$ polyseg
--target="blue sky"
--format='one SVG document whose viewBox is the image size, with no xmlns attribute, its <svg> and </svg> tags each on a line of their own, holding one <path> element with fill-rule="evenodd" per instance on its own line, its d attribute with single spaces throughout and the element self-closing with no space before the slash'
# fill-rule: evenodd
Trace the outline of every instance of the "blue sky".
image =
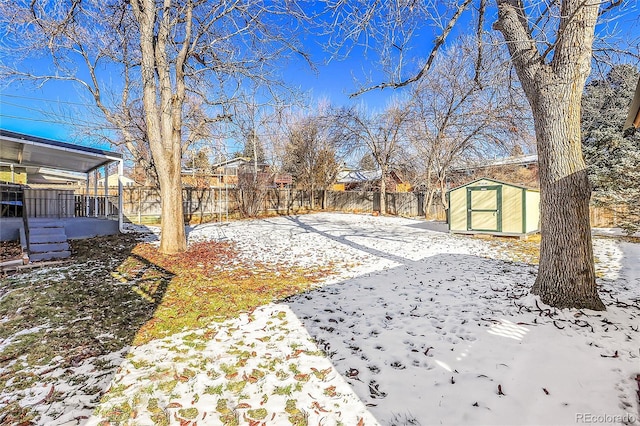
<svg viewBox="0 0 640 426">
<path fill-rule="evenodd" d="M 41 87 L 17 86 L 0 86 L 2 93 L 0 99 L 0 127 L 24 133 L 82 144 L 93 143 L 84 136 L 78 136 L 74 129 L 94 120 L 91 113 L 95 108 L 82 90 L 67 83 L 50 82 Z M 369 92 L 354 99 L 349 99 L 348 95 L 357 89 L 351 74 L 362 76 L 363 70 L 367 72 L 375 69 L 375 64 L 371 58 L 366 56 L 361 49 L 356 48 L 346 60 L 331 62 L 327 65 L 319 65 L 316 73 L 302 61 L 294 60 L 281 72 L 286 81 L 310 94 L 313 100 L 328 99 L 335 105 L 346 105 L 363 103 L 372 110 L 381 109 L 394 96 L 398 95 L 397 91 L 390 90 Z M 629 38 L 640 36 L 637 14 L 625 13 L 618 21 L 619 31 L 628 33 Z M 415 55 L 425 56 L 431 47 L 430 30 L 426 30 L 421 40 L 416 43 Z M 318 46 L 310 49 L 315 61 L 321 62 L 327 56 Z M 35 59 L 29 62 L 31 66 L 46 66 L 46 62 Z M 468 26 L 463 23 L 455 31 L 466 31 Z M 317 40 L 309 40 L 308 45 L 317 45 Z M 379 83 L 384 77 L 378 73 Z"/>
<path fill-rule="evenodd" d="M 40 87 L 29 85 L 14 85 L 2 88 L 0 99 L 0 128 L 60 140 L 69 140 L 76 143 L 89 143 L 74 136 L 74 126 L 81 126 L 85 123 L 93 121 L 92 115 L 87 112 L 96 109 L 83 90 L 69 83 L 61 82 L 50 82 Z M 346 105 L 364 103 L 374 109 L 382 108 L 394 93 L 390 91 L 376 91 L 362 95 L 354 99 L 349 99 L 349 94 L 355 90 L 352 74 L 352 69 L 359 70 L 367 64 L 367 60 L 361 55 L 354 55 L 347 60 L 331 62 L 327 65 L 320 65 L 315 72 L 306 64 L 296 60 L 281 73 L 287 82 L 309 94 L 310 98 L 315 100 L 326 99 L 337 105 Z"/>
<path fill-rule="evenodd" d="M 0 86 L 2 93 L 0 100 L 0 127 L 37 136 L 85 144 L 92 143 L 84 136 L 78 136 L 77 129 L 82 129 L 83 125 L 94 120 L 95 108 L 84 89 L 67 82 L 51 81 L 40 87 L 25 85 Z M 369 92 L 352 99 L 348 96 L 357 89 L 353 74 L 358 75 L 362 78 L 364 74 L 375 73 L 375 52 L 370 50 L 367 56 L 362 48 L 354 47 L 347 59 L 339 60 L 332 60 L 325 64 L 329 57 L 322 47 L 323 39 L 309 35 L 304 40 L 305 47 L 318 67 L 314 71 L 302 58 L 291 59 L 282 71 L 282 78 L 289 84 L 298 88 L 309 96 L 311 103 L 327 99 L 334 105 L 340 106 L 365 104 L 370 110 L 380 110 L 399 92 L 390 90 Z M 26 61 L 25 66 L 38 69 L 50 68 L 50 62 L 41 58 Z M 424 43 L 427 47 L 431 44 L 431 30 L 427 30 Z M 375 82 L 384 81 L 384 76 L 378 73 Z"/>
</svg>

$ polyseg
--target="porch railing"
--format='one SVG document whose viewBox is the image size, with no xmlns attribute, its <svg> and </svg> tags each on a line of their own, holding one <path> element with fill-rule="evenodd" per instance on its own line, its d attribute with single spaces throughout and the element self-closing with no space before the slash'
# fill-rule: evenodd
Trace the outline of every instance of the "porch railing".
<svg viewBox="0 0 640 426">
<path fill-rule="evenodd" d="M 118 218 L 118 196 L 97 196 L 79 195 L 75 194 L 71 191 L 67 192 L 43 191 L 35 191 L 25 190 L 24 201 L 26 210 L 29 217 L 36 218 L 60 218 L 83 217 L 92 217 L 114 219 Z"/>
</svg>

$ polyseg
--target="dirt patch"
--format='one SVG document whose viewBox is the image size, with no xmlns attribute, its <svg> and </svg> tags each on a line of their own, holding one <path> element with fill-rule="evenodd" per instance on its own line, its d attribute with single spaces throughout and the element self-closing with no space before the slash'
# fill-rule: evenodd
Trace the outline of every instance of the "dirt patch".
<svg viewBox="0 0 640 426">
<path fill-rule="evenodd" d="M 7 261 L 20 259 L 22 255 L 22 250 L 19 241 L 2 241 L 0 244 L 0 262 L 4 262 Z"/>
</svg>

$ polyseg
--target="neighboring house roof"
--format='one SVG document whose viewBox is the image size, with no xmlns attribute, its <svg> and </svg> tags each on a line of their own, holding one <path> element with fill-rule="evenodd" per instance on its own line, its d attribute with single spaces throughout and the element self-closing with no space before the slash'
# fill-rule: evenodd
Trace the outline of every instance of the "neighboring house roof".
<svg viewBox="0 0 640 426">
<path fill-rule="evenodd" d="M 234 157 L 236 158 L 229 159 L 212 165 L 213 170 L 214 169 L 224 166 L 228 167 L 232 167 L 236 165 L 240 165 L 248 162 L 252 160 L 247 157 Z"/>
<path fill-rule="evenodd" d="M 462 166 L 457 166 L 450 169 L 453 171 L 461 171 L 481 169 L 486 168 L 503 166 L 512 165 L 519 165 L 523 166 L 525 165 L 534 164 L 538 162 L 538 154 L 530 154 L 528 155 L 516 156 L 484 161 L 470 164 Z"/>
<path fill-rule="evenodd" d="M 225 167 L 229 168 L 238 167 L 249 164 L 252 165 L 254 164 L 254 159 L 247 157 L 237 157 L 211 165 L 214 170 L 220 167 Z M 263 166 L 268 165 L 264 162 L 258 160 L 258 166 Z"/>
<path fill-rule="evenodd" d="M 118 176 L 117 174 L 113 174 L 108 176 L 108 187 L 114 187 L 118 186 Z M 120 182 L 121 180 L 123 186 L 131 186 L 136 185 L 136 182 L 132 179 L 128 177 L 124 176 L 120 176 Z M 98 186 L 104 187 L 104 178 L 102 178 L 98 180 Z"/>
<path fill-rule="evenodd" d="M 42 168 L 46 168 L 81 173 L 87 173 L 113 161 L 118 161 L 122 159 L 122 154 L 114 152 L 28 135 L 11 131 L 0 129 L 0 162 L 4 165 L 19 166 L 27 169 L 27 173 L 33 173 Z"/>
<path fill-rule="evenodd" d="M 632 127 L 636 128 L 640 128 L 640 78 L 639 78 L 634 97 L 630 106 L 629 112 L 623 128 L 625 130 Z"/>
<path fill-rule="evenodd" d="M 205 170 L 194 168 L 183 167 L 181 171 L 181 175 L 217 176 L 225 174 L 227 170 L 234 169 L 239 169 L 246 166 L 254 166 L 253 159 L 245 157 L 238 157 L 231 159 L 211 165 L 210 170 Z M 257 166 L 264 169 L 267 164 L 263 162 L 258 162 Z"/>
<path fill-rule="evenodd" d="M 247 157 L 236 157 L 231 159 L 230 159 L 211 165 L 211 170 L 213 170 L 213 175 L 218 175 L 221 173 L 226 174 L 229 169 L 238 169 L 249 166 L 254 167 L 254 159 Z M 202 175 L 204 173 L 199 172 L 194 169 L 183 169 L 182 172 L 184 174 L 198 174 Z M 258 161 L 257 166 L 262 169 L 268 167 L 267 163 Z M 222 167 L 225 169 L 221 171 Z"/>
<path fill-rule="evenodd" d="M 361 183 L 377 181 L 381 178 L 382 174 L 380 170 L 374 171 L 347 170 L 346 170 L 338 173 L 336 177 L 336 182 L 345 184 L 354 183 Z"/>
<path fill-rule="evenodd" d="M 182 168 L 181 173 L 183 175 L 212 176 L 216 175 L 210 171 L 205 171 L 200 169 L 190 168 Z"/>
</svg>

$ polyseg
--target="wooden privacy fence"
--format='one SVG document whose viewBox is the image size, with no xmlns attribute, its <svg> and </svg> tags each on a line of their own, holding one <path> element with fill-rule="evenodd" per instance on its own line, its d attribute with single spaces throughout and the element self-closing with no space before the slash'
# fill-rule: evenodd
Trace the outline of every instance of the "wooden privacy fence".
<svg viewBox="0 0 640 426">
<path fill-rule="evenodd" d="M 92 196 L 75 193 L 71 190 L 45 189 L 17 189 L 5 188 L 0 191 L 0 217 L 20 217 L 24 206 L 29 217 L 48 217 L 53 218 L 76 217 L 105 217 L 114 219 L 118 217 L 118 205 L 117 192 L 110 191 L 108 196 Z M 293 214 L 314 210 L 323 210 L 362 213 L 369 213 L 380 210 L 380 193 L 368 191 L 313 191 L 270 188 L 260 198 L 259 215 L 276 215 Z M 221 221 L 240 216 L 240 190 L 235 188 L 226 189 L 212 188 L 199 189 L 189 188 L 183 190 L 183 202 L 186 221 L 192 222 L 216 220 Z M 123 192 L 123 213 L 126 221 L 134 223 L 157 223 L 162 212 L 158 189 L 143 187 L 124 187 Z M 439 203 L 429 206 L 424 205 L 425 193 L 386 193 L 387 214 L 409 217 L 425 217 L 438 220 L 446 220 L 446 212 Z M 625 215 L 625 206 L 592 206 L 590 208 L 591 227 L 617 227 Z"/>
<path fill-rule="evenodd" d="M 594 227 L 604 228 L 617 227 L 625 216 L 627 212 L 627 207 L 622 205 L 618 206 L 596 206 L 590 205 L 590 214 L 591 226 Z"/>
<path fill-rule="evenodd" d="M 446 220 L 446 213 L 444 209 L 441 205 L 437 204 L 430 206 L 425 206 L 425 194 L 417 192 L 388 192 L 386 195 L 386 214 L 410 217 L 423 217 L 428 214 L 429 218 L 440 220 Z M 380 193 L 367 191 L 326 191 L 326 197 L 325 210 L 331 210 L 349 212 L 367 212 L 380 211 Z"/>
<path fill-rule="evenodd" d="M 314 210 L 323 210 L 362 213 L 371 213 L 380 209 L 380 194 L 372 191 L 316 191 L 312 192 L 293 189 L 280 189 L 272 188 L 267 190 L 261 201 L 260 215 L 277 215 L 294 214 Z M 221 221 L 240 216 L 239 189 L 233 188 L 228 189 L 208 188 L 203 189 L 189 188 L 183 190 L 183 202 L 186 221 L 193 222 L 214 220 Z M 135 223 L 153 223 L 159 221 L 161 213 L 159 192 L 155 188 L 127 187 L 123 189 L 123 212 L 126 220 Z M 405 192 L 403 193 L 386 193 L 387 214 L 409 217 L 426 217 L 438 220 L 446 220 L 446 211 L 439 203 L 429 206 L 424 205 L 425 197 L 424 193 Z M 604 207 L 591 206 L 591 223 L 593 227 L 616 227 L 618 220 L 615 209 Z"/>
<path fill-rule="evenodd" d="M 275 215 L 292 214 L 313 210 L 324 210 L 363 213 L 379 211 L 379 193 L 368 191 L 306 191 L 292 189 L 285 189 L 269 188 L 260 202 L 259 214 L 264 215 L 277 214 Z M 186 221 L 226 220 L 230 217 L 240 217 L 241 190 L 235 188 L 229 189 L 207 188 L 203 189 L 189 188 L 183 190 L 183 204 Z M 126 219 L 134 223 L 150 223 L 160 220 L 161 208 L 159 192 L 156 188 L 128 187 L 123 189 L 123 212 Z M 447 216 L 441 206 L 433 206 L 426 210 L 424 204 L 425 196 L 420 193 L 386 193 L 387 214 L 411 217 L 424 216 L 428 210 L 433 218 L 444 220 Z"/>
</svg>

